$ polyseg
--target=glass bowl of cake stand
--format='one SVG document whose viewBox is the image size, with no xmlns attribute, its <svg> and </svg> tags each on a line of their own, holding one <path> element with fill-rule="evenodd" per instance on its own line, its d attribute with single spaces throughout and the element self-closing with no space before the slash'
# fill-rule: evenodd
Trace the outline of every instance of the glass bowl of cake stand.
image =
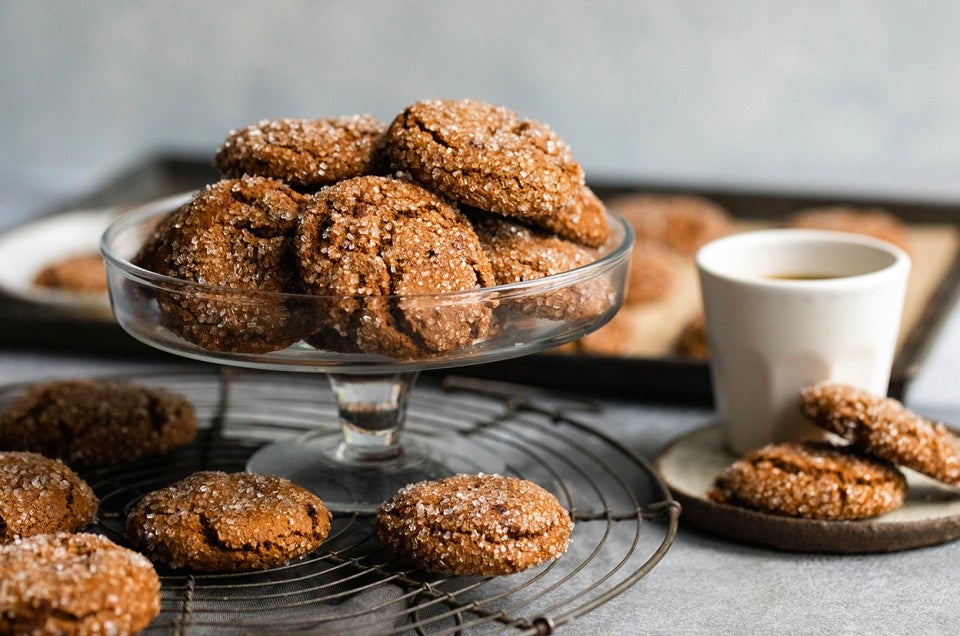
<svg viewBox="0 0 960 636">
<path fill-rule="evenodd" d="M 150 346 L 183 357 L 219 364 L 264 370 L 325 374 L 333 388 L 340 426 L 327 424 L 300 437 L 271 441 L 251 456 L 247 470 L 283 476 L 318 494 L 332 511 L 370 513 L 405 484 L 466 472 L 502 472 L 502 458 L 461 434 L 419 436 L 404 429 L 409 393 L 421 371 L 485 363 L 532 354 L 576 340 L 606 323 L 621 307 L 633 238 L 630 228 L 616 212 L 607 211 L 611 234 L 594 262 L 569 271 L 531 281 L 458 292 L 416 296 L 360 296 L 328 297 L 215 287 L 165 276 L 138 267 L 132 261 L 158 222 L 191 198 L 189 193 L 149 203 L 119 216 L 103 235 L 101 246 L 106 264 L 111 303 L 117 321 L 130 335 Z M 442 351 L 394 357 L 357 351 L 355 346 L 328 345 L 307 334 L 288 346 L 267 352 L 222 351 L 196 344 L 183 327 L 183 317 L 169 308 L 198 303 L 236 313 L 250 312 L 256 320 L 262 307 L 280 307 L 306 317 L 313 329 L 332 313 L 342 317 L 346 306 L 353 321 L 400 314 L 406 322 L 421 320 L 460 329 L 464 321 L 479 320 L 485 327 L 476 339 Z"/>
</svg>

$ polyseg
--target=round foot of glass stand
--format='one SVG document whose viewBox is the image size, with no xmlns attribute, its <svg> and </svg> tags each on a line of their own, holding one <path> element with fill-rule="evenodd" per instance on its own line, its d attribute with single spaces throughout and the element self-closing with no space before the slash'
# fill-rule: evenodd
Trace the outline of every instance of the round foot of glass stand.
<svg viewBox="0 0 960 636">
<path fill-rule="evenodd" d="M 403 486 L 420 481 L 437 479 L 459 473 L 499 473 L 504 471 L 504 463 L 495 453 L 478 447 L 468 439 L 452 434 L 421 436 L 408 431 L 404 435 L 403 450 L 399 456 L 385 460 L 350 460 L 343 456 L 343 441 L 334 433 L 326 435 L 309 434 L 297 439 L 268 445 L 254 454 L 247 463 L 248 471 L 280 475 L 318 495 L 332 512 L 359 513 L 375 512 L 381 503 L 389 499 Z"/>
<path fill-rule="evenodd" d="M 417 374 L 413 372 L 390 375 L 329 375 L 338 404 L 340 431 L 311 432 L 295 439 L 270 444 L 256 452 L 247 463 L 248 471 L 282 476 L 318 495 L 332 512 L 369 513 L 407 484 L 440 478 L 459 473 L 502 473 L 505 466 L 498 455 L 480 446 L 473 439 L 454 433 L 421 433 L 415 430 L 403 430 L 408 394 Z"/>
</svg>

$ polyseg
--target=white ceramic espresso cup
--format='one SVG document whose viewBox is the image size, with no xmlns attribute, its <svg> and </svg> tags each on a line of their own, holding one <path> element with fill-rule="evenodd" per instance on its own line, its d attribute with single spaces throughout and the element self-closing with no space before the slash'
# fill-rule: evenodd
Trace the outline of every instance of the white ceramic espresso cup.
<svg viewBox="0 0 960 636">
<path fill-rule="evenodd" d="M 800 388 L 819 381 L 844 382 L 881 395 L 886 394 L 899 331 L 910 264 L 908 254 L 890 243 L 853 234 L 827 231 L 784 229 L 749 232 L 727 236 L 705 245 L 696 255 L 705 312 L 711 376 L 715 404 L 727 447 L 738 455 L 768 443 L 823 437 L 825 433 L 803 420 L 798 407 Z"/>
</svg>

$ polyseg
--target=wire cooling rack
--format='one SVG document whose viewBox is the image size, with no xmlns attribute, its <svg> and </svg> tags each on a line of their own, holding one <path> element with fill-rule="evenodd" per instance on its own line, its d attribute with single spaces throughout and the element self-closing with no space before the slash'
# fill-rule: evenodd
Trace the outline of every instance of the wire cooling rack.
<svg viewBox="0 0 960 636">
<path fill-rule="evenodd" d="M 634 585 L 662 559 L 676 536 L 679 507 L 647 461 L 583 420 L 597 418 L 593 404 L 557 398 L 522 386 L 450 377 L 439 387 L 418 387 L 411 396 L 407 429 L 412 437 L 453 430 L 504 459 L 507 474 L 529 479 L 551 490 L 571 512 L 575 525 L 569 551 L 557 560 L 521 573 L 499 577 L 449 577 L 427 574 L 398 561 L 377 545 L 373 515 L 335 515 L 328 539 L 315 553 L 282 567 L 254 573 L 213 575 L 158 568 L 162 583 L 160 613 L 146 633 L 167 634 L 276 633 L 491 633 L 546 634 L 599 606 Z M 249 456 L 268 441 L 313 430 L 328 431 L 339 427 L 332 393 L 321 376 L 224 370 L 220 374 L 189 372 L 138 376 L 131 379 L 143 385 L 164 387 L 187 397 L 195 406 L 202 431 L 194 442 L 172 454 L 83 473 L 102 501 L 95 530 L 122 544 L 125 513 L 143 495 L 198 470 L 242 471 Z M 0 394 L 0 407 L 18 391 L 12 386 Z"/>
</svg>

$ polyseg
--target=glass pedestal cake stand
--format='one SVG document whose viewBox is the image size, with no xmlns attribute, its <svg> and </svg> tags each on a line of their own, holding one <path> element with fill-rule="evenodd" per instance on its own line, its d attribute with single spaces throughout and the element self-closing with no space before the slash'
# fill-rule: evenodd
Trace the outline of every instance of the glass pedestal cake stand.
<svg viewBox="0 0 960 636">
<path fill-rule="evenodd" d="M 420 436 L 410 429 L 404 434 L 407 399 L 420 371 L 484 363 L 525 355 L 566 344 L 600 327 L 614 315 L 622 303 L 633 235 L 621 216 L 608 211 L 611 236 L 590 265 L 532 281 L 459 292 L 413 296 L 314 296 L 218 287 L 160 275 L 132 263 L 160 220 L 191 198 L 189 194 L 150 203 L 121 215 L 105 232 L 101 246 L 105 258 L 112 308 L 117 321 L 130 335 L 155 348 L 192 359 L 247 368 L 325 374 L 333 389 L 339 410 L 339 427 L 324 426 L 300 438 L 273 441 L 254 454 L 247 465 L 249 471 L 280 475 L 318 494 L 332 511 L 371 512 L 406 484 L 463 472 L 501 472 L 504 467 L 501 459 L 464 435 Z M 405 343 L 396 354 L 395 341 Z"/>
</svg>

